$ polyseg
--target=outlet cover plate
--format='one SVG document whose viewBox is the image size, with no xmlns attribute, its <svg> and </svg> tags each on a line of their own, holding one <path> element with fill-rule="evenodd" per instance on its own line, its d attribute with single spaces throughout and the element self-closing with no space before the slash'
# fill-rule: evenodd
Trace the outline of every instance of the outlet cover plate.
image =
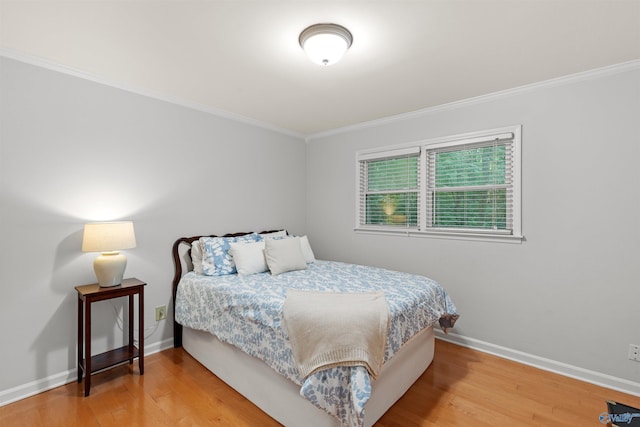
<svg viewBox="0 0 640 427">
<path fill-rule="evenodd" d="M 629 359 L 635 361 L 640 362 L 640 345 L 629 344 L 629 350 L 628 357 Z"/>
<path fill-rule="evenodd" d="M 166 310 L 166 306 L 159 306 L 155 308 L 155 315 L 156 321 L 158 321 L 166 319 L 166 314 L 167 314 Z"/>
</svg>

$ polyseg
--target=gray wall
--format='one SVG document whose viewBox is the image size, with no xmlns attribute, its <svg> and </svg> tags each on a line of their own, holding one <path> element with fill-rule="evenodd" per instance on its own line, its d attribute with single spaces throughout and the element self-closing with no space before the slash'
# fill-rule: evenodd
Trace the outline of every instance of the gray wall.
<svg viewBox="0 0 640 427">
<path fill-rule="evenodd" d="M 95 281 L 91 263 L 96 255 L 80 252 L 83 223 L 95 220 L 133 219 L 138 247 L 127 251 L 128 263 L 126 274 L 149 282 L 145 290 L 145 322 L 149 329 L 145 344 L 153 350 L 169 343 L 173 333 L 171 319 L 160 323 L 155 331 L 154 306 L 171 304 L 170 290 L 173 268 L 170 253 L 172 243 L 180 236 L 260 229 L 285 226 L 297 233 L 305 232 L 305 145 L 302 139 L 141 96 L 68 75 L 0 57 L 0 250 L 0 331 L 0 402 L 38 387 L 30 382 L 49 383 L 46 378 L 66 379 L 76 364 L 76 302 L 74 286 Z M 122 341 L 122 333 L 114 326 L 117 309 L 121 316 L 122 302 L 96 304 L 94 315 L 94 345 L 97 352 Z"/>
<path fill-rule="evenodd" d="M 76 301 L 73 286 L 94 281 L 91 264 L 95 255 L 80 252 L 83 223 L 94 220 L 131 219 L 135 223 L 138 247 L 126 252 L 129 260 L 127 274 L 148 281 L 145 298 L 148 349 L 156 350 L 171 343 L 171 319 L 154 327 L 154 306 L 170 304 L 171 244 L 179 236 L 286 226 L 296 233 L 308 232 L 317 257 L 388 267 L 431 276 L 448 288 L 462 316 L 454 331 L 469 342 L 500 346 L 640 384 L 640 364 L 626 359 L 628 343 L 640 344 L 640 266 L 640 230 L 638 193 L 640 146 L 640 73 L 639 69 L 547 86 L 377 124 L 314 138 L 306 146 L 297 138 L 171 104 L 5 58 L 0 58 L 0 285 L 3 291 L 0 300 L 0 402 L 74 376 L 76 352 Z M 523 124 L 523 231 L 527 240 L 521 244 L 491 243 L 354 234 L 355 154 L 357 150 L 516 124 Z M 113 324 L 124 308 L 119 302 L 97 304 L 94 319 L 96 351 L 119 344 L 123 335 Z"/>
<path fill-rule="evenodd" d="M 423 274 L 438 280 L 450 293 L 462 316 L 453 332 L 461 336 L 459 341 L 500 347 L 565 364 L 635 383 L 630 386 L 640 393 L 640 363 L 627 360 L 628 344 L 640 344 L 640 169 L 637 164 L 640 157 L 640 69 L 621 68 L 616 74 L 594 73 L 590 78 L 570 79 L 561 83 L 544 85 L 419 114 L 310 138 L 307 151 L 307 221 L 310 240 L 317 257 L 379 266 Z M 527 240 L 521 244 L 495 243 L 359 234 L 354 233 L 355 154 L 358 150 L 506 126 L 523 124 L 522 182 L 523 232 Z"/>
</svg>

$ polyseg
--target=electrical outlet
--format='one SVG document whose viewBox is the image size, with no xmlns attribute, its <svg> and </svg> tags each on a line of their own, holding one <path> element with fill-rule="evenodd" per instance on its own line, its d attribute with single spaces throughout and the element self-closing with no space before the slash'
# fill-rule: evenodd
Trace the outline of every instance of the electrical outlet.
<svg viewBox="0 0 640 427">
<path fill-rule="evenodd" d="M 167 312 L 166 307 L 164 304 L 163 306 L 159 306 L 155 308 L 155 315 L 156 321 L 158 321 L 166 319 Z"/>
<path fill-rule="evenodd" d="M 631 361 L 632 360 L 640 362 L 640 345 L 629 344 L 629 348 L 628 357 Z"/>
</svg>

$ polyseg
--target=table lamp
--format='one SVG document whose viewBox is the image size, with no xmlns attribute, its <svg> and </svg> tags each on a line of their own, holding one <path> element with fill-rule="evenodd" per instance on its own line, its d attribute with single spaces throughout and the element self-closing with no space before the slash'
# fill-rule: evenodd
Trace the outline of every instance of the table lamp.
<svg viewBox="0 0 640 427">
<path fill-rule="evenodd" d="M 132 221 L 123 221 L 121 222 L 107 222 L 91 223 L 85 224 L 84 229 L 82 248 L 82 252 L 99 252 L 103 253 L 95 259 L 93 264 L 95 273 L 100 287 L 110 287 L 120 285 L 122 281 L 127 262 L 125 255 L 119 253 L 120 250 L 132 248 L 136 247 L 136 243 L 133 225 Z"/>
</svg>

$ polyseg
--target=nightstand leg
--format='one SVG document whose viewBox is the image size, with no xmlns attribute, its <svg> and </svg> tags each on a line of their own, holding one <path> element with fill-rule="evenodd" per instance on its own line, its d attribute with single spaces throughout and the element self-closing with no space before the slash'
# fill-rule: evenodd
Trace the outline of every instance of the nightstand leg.
<svg viewBox="0 0 640 427">
<path fill-rule="evenodd" d="M 138 310 L 139 320 L 139 338 L 138 342 L 139 346 L 139 367 L 140 375 L 144 375 L 144 288 L 141 288 L 140 292 L 138 295 L 138 302 L 139 306 Z"/>
<path fill-rule="evenodd" d="M 77 320 L 78 324 L 78 332 L 77 339 L 78 343 L 77 350 L 77 369 L 78 383 L 81 383 L 84 369 L 83 362 L 83 321 L 84 323 L 83 314 L 83 303 L 82 299 L 78 296 L 77 306 L 78 316 Z"/>
<path fill-rule="evenodd" d="M 85 353 L 84 357 L 85 363 L 84 362 L 85 370 L 84 380 L 85 382 L 85 391 L 84 396 L 89 396 L 90 391 L 91 375 L 92 371 L 91 362 L 91 302 L 86 300 L 85 309 Z"/>
<path fill-rule="evenodd" d="M 134 315 L 134 296 L 129 294 L 128 303 L 128 333 L 129 351 L 133 356 L 134 338 L 133 333 L 134 329 L 133 325 Z M 133 364 L 134 358 L 129 359 L 129 364 Z"/>
</svg>

